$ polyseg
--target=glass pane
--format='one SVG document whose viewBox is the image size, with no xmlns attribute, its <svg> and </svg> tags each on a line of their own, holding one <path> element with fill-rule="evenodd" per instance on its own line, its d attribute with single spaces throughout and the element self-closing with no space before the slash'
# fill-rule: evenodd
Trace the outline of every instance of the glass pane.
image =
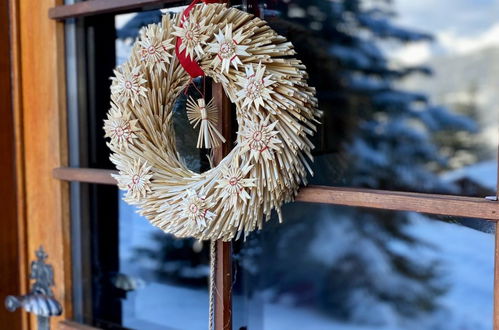
<svg viewBox="0 0 499 330">
<path fill-rule="evenodd" d="M 182 93 L 178 98 L 174 107 L 173 115 L 174 127 L 176 134 L 176 144 L 177 150 L 183 158 L 187 166 L 193 171 L 200 172 L 209 168 L 209 164 L 206 150 L 201 151 L 196 148 L 197 142 L 197 130 L 192 127 L 188 120 L 185 110 L 187 96 Z M 115 16 L 115 24 L 117 33 L 116 44 L 116 64 L 119 65 L 123 63 L 129 58 L 132 47 L 139 33 L 140 28 L 146 25 L 160 22 L 163 14 L 170 12 L 179 12 L 184 7 L 175 7 L 166 9 L 119 15 Z M 187 95 L 199 96 L 199 93 L 191 86 Z M 195 79 L 194 83 L 197 84 L 198 90 L 202 89 L 200 79 Z M 209 97 L 211 84 L 207 84 L 205 91 Z"/>
<path fill-rule="evenodd" d="M 209 271 L 209 262 L 207 246 L 190 239 L 176 239 L 149 224 L 147 220 L 136 214 L 134 209 L 119 198 L 119 225 L 120 235 L 119 242 L 120 274 L 125 279 L 129 278 L 138 285 L 137 289 L 129 293 L 123 301 L 122 326 L 135 329 L 187 329 L 200 329 L 207 327 L 208 317 L 208 300 L 207 287 Z M 174 110 L 174 121 L 177 149 L 189 168 L 197 172 L 208 169 L 207 153 L 196 148 L 197 134 L 188 121 L 185 111 L 186 95 L 181 95 L 177 101 Z M 117 34 L 116 45 L 116 62 L 118 66 L 128 59 L 131 49 L 141 27 L 148 24 L 160 22 L 164 10 L 156 10 L 115 16 L 115 22 Z M 168 11 L 179 11 L 174 8 Z"/>
<path fill-rule="evenodd" d="M 262 1 L 260 12 L 272 27 L 292 41 L 297 50 L 297 55 L 307 66 L 310 84 L 316 87 L 320 107 L 324 112 L 323 123 L 316 140 L 315 176 L 311 183 L 396 190 L 456 194 L 481 197 L 494 194 L 497 175 L 497 157 L 499 110 L 496 90 L 499 62 L 499 44 L 497 18 L 495 14 L 499 9 L 499 1 L 439 1 L 437 5 L 426 1 L 397 0 L 355 1 L 292 0 L 274 1 Z"/>
<path fill-rule="evenodd" d="M 122 302 L 123 306 L 122 326 L 129 328 L 149 330 L 160 329 L 203 329 L 207 327 L 208 321 L 208 292 L 207 287 L 209 272 L 209 244 L 189 239 L 177 239 L 152 226 L 146 219 L 135 213 L 135 209 L 120 200 L 119 213 L 119 248 L 120 270 L 119 276 L 113 282 L 127 293 Z"/>
<path fill-rule="evenodd" d="M 73 188 L 73 235 L 79 236 L 73 238 L 75 267 L 74 286 L 75 320 L 105 329 L 202 329 L 208 326 L 208 297 L 207 290 L 209 266 L 208 246 L 190 239 L 176 239 L 160 231 L 134 212 L 136 210 L 122 201 L 122 194 L 113 186 L 91 185 L 82 184 Z M 78 21 L 76 27 L 84 37 L 76 41 L 83 52 L 78 54 L 81 67 L 85 67 L 85 88 L 79 101 L 82 137 L 87 140 L 79 141 L 81 149 L 80 163 L 74 166 L 104 168 L 114 168 L 108 159 L 109 151 L 103 138 L 102 123 L 109 105 L 109 86 L 113 68 L 126 60 L 141 27 L 151 23 L 159 22 L 165 10 L 116 15 L 101 15 Z M 178 152 L 190 169 L 201 172 L 209 168 L 207 151 L 196 148 L 197 132 L 189 123 L 185 111 L 186 95 L 182 94 L 175 104 L 173 117 Z M 195 97 L 197 92 L 192 87 L 186 94 Z M 207 82 L 208 97 L 212 86 Z M 83 122 L 88 122 L 88 132 L 85 126 Z"/>
<path fill-rule="evenodd" d="M 89 219 L 83 231 L 89 231 L 88 238 L 84 241 L 83 262 L 82 268 L 77 268 L 73 271 L 81 273 L 82 283 L 76 281 L 73 286 L 81 286 L 83 294 L 75 304 L 83 306 L 83 311 L 77 310 L 74 317 L 77 321 L 104 329 L 127 329 L 148 330 L 171 329 L 202 329 L 207 327 L 209 303 L 208 297 L 209 255 L 209 244 L 189 239 L 177 239 L 152 226 L 147 220 L 136 213 L 136 209 L 122 201 L 123 193 L 113 186 L 93 185 L 84 185 L 89 195 Z"/>
<path fill-rule="evenodd" d="M 493 304 L 494 236 L 495 223 L 478 219 L 445 219 L 416 213 L 384 211 L 345 207 L 295 203 L 284 208 L 284 223 L 279 225 L 275 219 L 259 233 L 251 235 L 245 243 L 238 243 L 234 257 L 236 261 L 234 306 L 235 328 L 245 326 L 249 329 L 311 329 L 354 329 L 358 330 L 379 329 L 466 329 L 483 330 L 492 328 Z"/>
</svg>

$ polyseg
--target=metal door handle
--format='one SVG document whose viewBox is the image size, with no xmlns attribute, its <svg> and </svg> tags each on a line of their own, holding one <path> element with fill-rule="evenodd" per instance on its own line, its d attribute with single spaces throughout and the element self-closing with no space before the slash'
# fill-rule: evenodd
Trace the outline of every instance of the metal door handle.
<svg viewBox="0 0 499 330">
<path fill-rule="evenodd" d="M 38 325 L 38 330 L 50 330 L 49 319 L 52 316 L 57 316 L 62 314 L 62 307 L 58 301 L 53 297 L 53 293 L 51 288 L 54 284 L 53 275 L 53 269 L 51 265 L 44 263 L 48 256 L 42 246 L 35 252 L 37 260 L 31 262 L 31 266 L 30 279 L 35 280 L 28 294 L 20 296 L 10 295 L 6 297 L 5 303 L 6 309 L 12 312 L 20 308 L 30 313 L 37 315 Z"/>
</svg>

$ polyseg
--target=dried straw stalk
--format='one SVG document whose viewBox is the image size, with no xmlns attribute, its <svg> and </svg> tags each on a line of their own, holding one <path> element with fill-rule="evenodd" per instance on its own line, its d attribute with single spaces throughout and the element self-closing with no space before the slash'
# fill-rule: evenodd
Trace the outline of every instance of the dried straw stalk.
<svg viewBox="0 0 499 330">
<path fill-rule="evenodd" d="M 112 85 L 112 105 L 105 124 L 106 135 L 112 139 L 107 143 L 112 152 L 110 158 L 119 171 L 117 178 L 120 188 L 127 190 L 125 201 L 138 206 L 140 213 L 156 226 L 179 237 L 194 237 L 200 239 L 222 239 L 226 241 L 260 228 L 275 208 L 281 221 L 280 205 L 293 200 L 301 184 L 306 184 L 306 176 L 313 146 L 308 137 L 315 132 L 321 112 L 317 108 L 315 89 L 307 85 L 305 66 L 293 56 L 295 52 L 291 43 L 271 29 L 264 21 L 242 11 L 219 4 L 199 4 L 191 12 L 188 23 L 179 28 L 179 15 L 164 16 L 160 24 L 151 25 L 143 29 L 128 61 L 116 69 Z M 188 55 L 196 58 L 206 75 L 223 84 L 225 91 L 236 107 L 239 130 L 235 147 L 215 168 L 201 174 L 190 171 L 176 151 L 172 119 L 172 109 L 175 98 L 189 85 L 189 77 L 176 59 L 174 49 L 174 35 L 185 39 Z M 197 146 L 217 146 L 224 139 L 214 128 L 212 107 L 206 114 L 196 113 L 201 105 L 191 100 L 188 106 L 189 119 L 195 126 L 201 122 L 202 137 Z"/>
</svg>

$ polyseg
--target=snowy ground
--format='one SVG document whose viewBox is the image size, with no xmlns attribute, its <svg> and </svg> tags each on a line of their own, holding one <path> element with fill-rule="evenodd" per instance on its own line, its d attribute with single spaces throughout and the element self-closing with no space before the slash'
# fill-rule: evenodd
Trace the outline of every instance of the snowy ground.
<svg viewBox="0 0 499 330">
<path fill-rule="evenodd" d="M 418 214 L 412 214 L 412 224 L 409 228 L 409 232 L 435 246 L 435 249 L 413 249 L 407 252 L 418 254 L 423 258 L 437 254 L 444 261 L 445 273 L 449 275 L 444 280 L 451 285 L 450 290 L 440 299 L 444 310 L 429 319 L 422 320 L 420 329 L 471 330 L 491 329 L 493 288 L 493 263 L 494 239 L 493 235 L 485 233 L 459 225 L 437 221 Z M 131 328 L 148 330 L 171 329 L 206 329 L 208 317 L 208 296 L 206 291 L 179 287 L 162 283 L 148 283 L 145 287 L 129 294 L 129 298 L 124 303 L 124 325 Z M 311 310 L 278 304 L 263 303 L 263 307 L 255 317 L 249 319 L 250 329 L 292 330 L 320 330 L 324 329 L 353 330 L 384 330 L 401 329 L 401 325 L 364 326 L 339 322 Z M 128 223 L 120 228 L 128 228 L 121 231 L 122 250 L 125 262 L 128 257 L 131 246 L 143 246 L 155 229 L 143 219 L 135 216 L 121 218 Z M 123 262 L 124 270 L 133 271 L 133 265 Z M 404 253 L 404 247 L 400 245 L 399 250 Z M 447 324 L 444 329 L 440 324 Z"/>
</svg>

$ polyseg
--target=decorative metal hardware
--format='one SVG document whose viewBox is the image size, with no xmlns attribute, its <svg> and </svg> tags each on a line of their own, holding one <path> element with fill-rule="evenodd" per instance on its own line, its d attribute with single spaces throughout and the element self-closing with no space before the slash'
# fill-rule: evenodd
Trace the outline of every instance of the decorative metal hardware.
<svg viewBox="0 0 499 330">
<path fill-rule="evenodd" d="M 35 252 L 37 260 L 31 262 L 31 266 L 30 279 L 35 281 L 32 286 L 30 291 L 27 295 L 17 296 L 11 295 L 6 297 L 5 304 L 6 308 L 12 312 L 19 308 L 23 308 L 27 312 L 37 315 L 38 326 L 38 330 L 50 330 L 49 317 L 61 315 L 62 311 L 62 307 L 58 301 L 53 297 L 53 293 L 51 287 L 54 286 L 54 280 L 53 267 L 44 261 L 49 257 L 42 246 Z"/>
</svg>

